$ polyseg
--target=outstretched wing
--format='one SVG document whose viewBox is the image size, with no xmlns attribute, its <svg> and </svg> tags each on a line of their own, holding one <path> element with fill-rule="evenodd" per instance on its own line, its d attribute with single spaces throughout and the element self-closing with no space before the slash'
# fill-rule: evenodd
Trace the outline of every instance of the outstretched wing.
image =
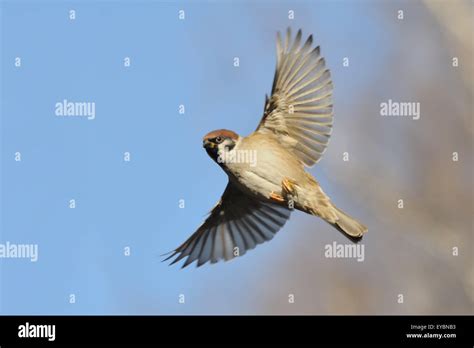
<svg viewBox="0 0 474 348">
<path fill-rule="evenodd" d="M 283 146 L 291 150 L 305 166 L 312 166 L 320 159 L 327 146 L 332 128 L 333 118 L 332 93 L 333 87 L 329 71 L 325 66 L 325 60 L 320 56 L 320 47 L 312 48 L 312 35 L 309 36 L 304 45 L 301 45 L 301 29 L 297 34 L 295 40 L 291 43 L 291 32 L 288 28 L 284 44 L 279 32 L 277 38 L 277 65 L 270 99 L 266 98 L 266 103 L 263 116 L 257 129 L 258 132 L 275 134 Z"/>
<path fill-rule="evenodd" d="M 272 239 L 274 235 L 285 224 L 292 211 L 286 207 L 269 202 L 258 201 L 240 191 L 236 186 L 229 182 L 221 199 L 213 209 L 208 217 L 195 233 L 172 253 L 165 261 L 176 256 L 171 265 L 186 257 L 183 268 L 196 260 L 198 267 L 209 261 L 214 263 L 222 259 L 228 260 L 244 254 L 248 250 L 253 249 L 256 245 Z"/>
</svg>

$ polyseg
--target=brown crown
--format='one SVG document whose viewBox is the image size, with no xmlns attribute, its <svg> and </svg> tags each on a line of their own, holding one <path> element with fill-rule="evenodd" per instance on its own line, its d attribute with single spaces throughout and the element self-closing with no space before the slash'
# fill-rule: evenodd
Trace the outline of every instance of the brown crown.
<svg viewBox="0 0 474 348">
<path fill-rule="evenodd" d="M 219 136 L 227 138 L 232 138 L 230 139 L 236 140 L 239 138 L 238 134 L 232 131 L 224 129 L 218 129 L 220 130 L 216 130 L 209 133 L 204 136 L 203 140 L 211 139 Z"/>
</svg>

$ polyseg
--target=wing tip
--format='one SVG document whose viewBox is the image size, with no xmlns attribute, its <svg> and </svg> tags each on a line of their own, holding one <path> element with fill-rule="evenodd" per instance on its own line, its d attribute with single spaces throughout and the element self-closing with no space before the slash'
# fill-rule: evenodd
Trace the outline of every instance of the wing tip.
<svg viewBox="0 0 474 348">
<path fill-rule="evenodd" d="M 194 260 L 190 261 L 188 260 L 190 259 L 189 256 L 183 264 L 182 263 L 181 269 L 184 269 L 185 268 L 194 262 Z"/>
<path fill-rule="evenodd" d="M 167 256 L 166 258 L 164 258 L 164 259 L 160 261 L 163 262 L 167 261 L 173 257 L 177 254 L 177 251 L 175 250 L 168 252 L 164 254 L 161 254 L 160 257 L 161 257 Z M 168 254 L 172 254 L 170 255 Z M 167 255 L 168 255 L 170 256 L 168 256 Z"/>
<path fill-rule="evenodd" d="M 294 41 L 299 41 L 301 39 L 302 35 L 302 31 L 303 30 L 299 29 L 296 36 L 296 40 Z"/>
</svg>

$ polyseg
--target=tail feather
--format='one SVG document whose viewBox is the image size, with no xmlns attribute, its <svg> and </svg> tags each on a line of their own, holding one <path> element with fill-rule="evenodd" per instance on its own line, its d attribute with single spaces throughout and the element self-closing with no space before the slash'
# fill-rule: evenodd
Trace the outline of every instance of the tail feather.
<svg viewBox="0 0 474 348">
<path fill-rule="evenodd" d="M 307 178 L 311 185 L 302 189 L 297 186 L 296 196 L 298 197 L 295 207 L 300 210 L 312 215 L 318 216 L 330 224 L 342 233 L 353 242 L 357 242 L 361 240 L 363 235 L 368 231 L 367 227 L 338 208 L 331 202 L 329 198 L 324 192 L 317 182 L 311 175 L 307 173 Z"/>
<path fill-rule="evenodd" d="M 335 222 L 331 224 L 353 242 L 357 242 L 361 240 L 364 234 L 368 231 L 367 227 L 341 210 L 336 207 L 333 207 L 336 209 L 338 218 Z"/>
</svg>

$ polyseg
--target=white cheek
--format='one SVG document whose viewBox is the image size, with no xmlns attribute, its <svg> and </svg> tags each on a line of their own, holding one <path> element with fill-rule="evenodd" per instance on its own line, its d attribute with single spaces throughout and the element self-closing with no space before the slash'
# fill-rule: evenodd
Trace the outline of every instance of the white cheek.
<svg viewBox="0 0 474 348">
<path fill-rule="evenodd" d="M 233 144 L 233 142 L 226 139 L 225 141 L 220 144 L 218 144 L 218 147 L 219 153 L 223 153 L 231 151 L 229 149 Z"/>
<path fill-rule="evenodd" d="M 228 151 L 226 147 L 225 143 L 220 143 L 222 144 L 218 144 L 218 153 L 220 154 L 224 154 Z"/>
</svg>

